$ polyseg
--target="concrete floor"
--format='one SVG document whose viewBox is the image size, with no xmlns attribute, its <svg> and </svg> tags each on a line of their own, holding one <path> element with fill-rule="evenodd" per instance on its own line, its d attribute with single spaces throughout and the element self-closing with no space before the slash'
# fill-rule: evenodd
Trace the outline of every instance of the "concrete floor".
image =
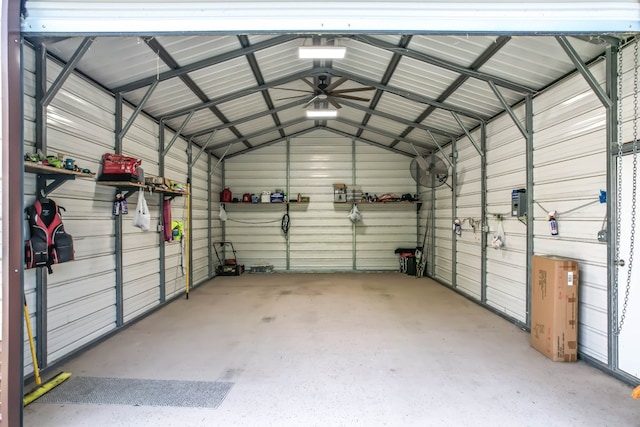
<svg viewBox="0 0 640 427">
<path fill-rule="evenodd" d="M 62 370 L 81 376 L 212 381 L 231 381 L 236 383 L 218 409 L 33 403 L 24 410 L 25 426 L 428 426 L 640 426 L 640 401 L 630 398 L 632 388 L 584 363 L 553 363 L 529 347 L 528 333 L 436 283 L 396 273 L 363 274 L 258 274 L 218 278 L 192 291 L 189 301 L 181 298 L 63 366 Z"/>
</svg>

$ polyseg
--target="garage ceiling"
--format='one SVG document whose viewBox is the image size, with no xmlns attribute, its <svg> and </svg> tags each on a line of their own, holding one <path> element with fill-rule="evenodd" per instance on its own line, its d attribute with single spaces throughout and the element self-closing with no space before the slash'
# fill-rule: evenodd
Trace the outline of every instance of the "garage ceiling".
<svg viewBox="0 0 640 427">
<path fill-rule="evenodd" d="M 413 155 L 412 143 L 422 153 L 434 151 L 506 109 L 504 105 L 516 105 L 529 94 L 536 94 L 577 68 L 561 43 L 565 40 L 585 64 L 604 55 L 608 42 L 620 40 L 603 36 L 557 37 L 552 36 L 458 35 L 276 34 L 242 34 L 238 35 L 159 36 L 31 38 L 32 43 L 43 41 L 49 53 L 65 63 L 75 60 L 76 70 L 135 105 L 143 103 L 143 111 L 168 125 L 218 157 L 237 155 L 321 128 L 390 150 Z M 347 77 L 336 89 L 374 88 L 347 94 L 364 98 L 368 101 L 339 99 L 338 117 L 334 119 L 306 119 L 305 110 L 336 107 L 319 97 L 309 104 L 311 88 L 303 79 L 318 85 L 322 78 L 329 85 Z M 298 59 L 298 46 L 331 45 L 347 47 L 345 59 Z"/>
</svg>

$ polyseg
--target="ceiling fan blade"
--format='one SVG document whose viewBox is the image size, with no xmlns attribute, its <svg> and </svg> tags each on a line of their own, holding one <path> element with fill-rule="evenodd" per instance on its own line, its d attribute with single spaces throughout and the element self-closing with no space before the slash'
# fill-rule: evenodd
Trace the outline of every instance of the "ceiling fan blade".
<svg viewBox="0 0 640 427">
<path fill-rule="evenodd" d="M 315 90 L 313 91 L 321 91 L 319 87 L 318 87 L 314 84 L 305 78 L 303 77 L 301 80 L 303 81 L 313 89 Z"/>
<path fill-rule="evenodd" d="M 336 81 L 332 82 L 325 90 L 325 92 L 330 92 L 337 87 L 343 83 L 348 80 L 348 77 L 342 77 Z"/>
<path fill-rule="evenodd" d="M 332 105 L 337 109 L 338 109 L 342 108 L 340 104 L 334 99 L 333 98 L 332 96 L 329 96 L 325 99 Z"/>
<path fill-rule="evenodd" d="M 299 99 L 304 98 L 310 96 L 308 95 L 298 95 L 296 96 L 286 97 L 274 99 L 276 101 L 284 100 L 295 99 Z"/>
<path fill-rule="evenodd" d="M 366 102 L 370 101 L 370 99 L 353 96 L 347 95 L 335 94 L 337 95 L 331 95 L 332 97 L 339 98 L 354 100 L 362 101 L 366 101 Z"/>
<path fill-rule="evenodd" d="M 284 88 L 276 87 L 272 87 L 274 88 L 270 88 L 270 90 L 280 90 L 291 91 L 309 93 L 314 93 L 314 92 L 306 90 L 296 89 Z"/>
<path fill-rule="evenodd" d="M 305 108 L 312 104 L 318 97 L 319 96 L 314 96 L 302 107 Z"/>
<path fill-rule="evenodd" d="M 377 88 L 373 87 L 365 87 L 361 88 L 356 88 L 346 89 L 336 90 L 332 91 L 332 94 L 337 94 L 354 92 L 365 91 L 375 90 Z"/>
</svg>

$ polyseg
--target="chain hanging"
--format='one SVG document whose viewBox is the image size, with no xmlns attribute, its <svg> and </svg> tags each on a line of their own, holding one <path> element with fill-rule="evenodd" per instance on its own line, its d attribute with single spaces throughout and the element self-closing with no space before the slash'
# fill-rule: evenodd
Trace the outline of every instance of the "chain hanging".
<svg viewBox="0 0 640 427">
<path fill-rule="evenodd" d="M 627 271 L 625 292 L 622 311 L 619 317 L 619 322 L 616 321 L 615 330 L 616 335 L 620 334 L 625 321 L 629 298 L 631 283 L 635 241 L 636 221 L 637 188 L 638 142 L 638 84 L 639 80 L 638 73 L 638 37 L 634 37 L 634 70 L 633 113 L 633 130 L 632 151 L 633 155 L 632 172 L 633 176 L 632 181 L 631 222 L 629 256 Z M 617 203 L 616 260 L 620 260 L 620 247 L 621 210 L 622 166 L 622 110 L 621 106 L 622 102 L 619 102 L 618 139 L 618 192 Z M 618 302 L 618 288 L 619 280 L 616 280 L 613 296 L 617 304 Z M 622 55 L 620 52 L 619 57 L 619 72 L 622 73 Z M 619 89 L 620 91 L 622 78 L 620 75 L 619 80 Z M 621 98 L 619 91 L 619 100 Z"/>
</svg>

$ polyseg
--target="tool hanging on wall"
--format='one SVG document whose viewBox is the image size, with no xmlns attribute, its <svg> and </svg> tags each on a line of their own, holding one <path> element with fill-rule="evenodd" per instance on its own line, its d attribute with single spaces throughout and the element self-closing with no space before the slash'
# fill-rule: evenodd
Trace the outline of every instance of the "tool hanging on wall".
<svg viewBox="0 0 640 427">
<path fill-rule="evenodd" d="M 550 231 L 551 235 L 555 236 L 558 235 L 558 226 L 557 221 L 555 217 L 557 215 L 556 211 L 550 211 L 548 215 L 548 218 L 550 226 Z"/>
</svg>

